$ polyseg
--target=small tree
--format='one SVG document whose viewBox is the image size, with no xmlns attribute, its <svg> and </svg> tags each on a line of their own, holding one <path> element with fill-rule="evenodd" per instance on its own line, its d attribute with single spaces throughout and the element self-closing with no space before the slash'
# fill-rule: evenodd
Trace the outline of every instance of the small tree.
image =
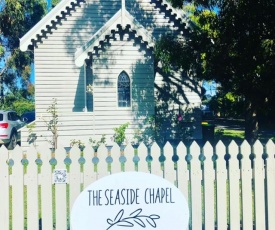
<svg viewBox="0 0 275 230">
<path fill-rule="evenodd" d="M 57 102 L 56 98 L 53 98 L 52 104 L 51 104 L 47 110 L 47 111 L 51 116 L 49 121 L 45 121 L 45 122 L 47 126 L 48 132 L 49 130 L 52 134 L 52 139 L 49 141 L 54 149 L 58 148 L 57 147 L 58 135 L 58 119 L 57 106 Z"/>
<path fill-rule="evenodd" d="M 129 125 L 129 122 L 126 123 L 121 125 L 117 128 L 114 128 L 115 134 L 113 135 L 113 139 L 120 147 L 121 145 L 125 140 L 126 138 L 125 132 Z"/>
</svg>

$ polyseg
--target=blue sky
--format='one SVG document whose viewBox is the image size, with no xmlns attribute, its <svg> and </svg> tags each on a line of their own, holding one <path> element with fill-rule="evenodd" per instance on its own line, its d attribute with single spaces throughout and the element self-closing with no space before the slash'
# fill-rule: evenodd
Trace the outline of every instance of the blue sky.
<svg viewBox="0 0 275 230">
<path fill-rule="evenodd" d="M 212 96 L 216 95 L 217 87 L 217 83 L 214 81 L 203 81 L 203 87 L 205 88 L 206 92 L 205 94 L 208 95 Z"/>
<path fill-rule="evenodd" d="M 48 6 L 48 10 L 51 6 L 51 0 L 47 0 Z"/>
<path fill-rule="evenodd" d="M 35 80 L 34 66 L 32 63 L 32 71 L 30 79 L 33 84 Z M 51 0 L 46 0 L 48 5 L 48 11 L 50 9 L 51 5 Z"/>
</svg>

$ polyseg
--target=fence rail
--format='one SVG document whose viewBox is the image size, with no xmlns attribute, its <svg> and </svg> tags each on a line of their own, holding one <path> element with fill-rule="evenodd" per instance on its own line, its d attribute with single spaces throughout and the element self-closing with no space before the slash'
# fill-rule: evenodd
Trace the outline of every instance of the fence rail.
<svg viewBox="0 0 275 230">
<path fill-rule="evenodd" d="M 51 229 L 64 230 L 70 229 L 70 211 L 76 198 L 84 188 L 94 181 L 107 175 L 123 171 L 141 171 L 155 174 L 165 178 L 176 185 L 183 193 L 188 200 L 190 212 L 189 229 L 195 230 L 202 229 L 233 229 L 258 230 L 269 229 L 275 229 L 275 144 L 270 140 L 264 145 L 258 141 L 252 147 L 245 141 L 239 146 L 233 140 L 227 147 L 220 141 L 213 147 L 207 142 L 202 148 L 194 141 L 189 147 L 181 143 L 174 147 L 168 142 L 162 149 L 155 143 L 149 149 L 143 144 L 134 147 L 129 145 L 121 149 L 116 143 L 111 147 L 101 145 L 96 152 L 92 147 L 88 146 L 82 151 L 75 146 L 69 151 L 60 146 L 53 154 L 46 144 L 36 148 L 32 147 L 23 152 L 19 146 L 9 152 L 3 145 L 0 150 L 0 230 L 20 230 L 24 229 L 33 230 L 40 229 L 47 230 Z M 66 183 L 59 182 L 66 179 Z"/>
</svg>

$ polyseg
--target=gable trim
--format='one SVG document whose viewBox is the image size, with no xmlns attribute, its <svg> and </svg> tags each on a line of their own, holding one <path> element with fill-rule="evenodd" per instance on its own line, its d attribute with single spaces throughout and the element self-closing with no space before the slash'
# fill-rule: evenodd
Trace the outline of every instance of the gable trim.
<svg viewBox="0 0 275 230">
<path fill-rule="evenodd" d="M 75 5 L 77 5 L 81 2 L 85 2 L 85 0 L 62 0 L 44 17 L 30 30 L 21 38 L 20 39 L 20 49 L 25 52 L 28 48 L 28 46 L 32 44 L 32 42 L 38 39 L 44 31 L 48 31 L 50 26 L 52 26 L 53 22 L 57 21 L 59 17 L 62 18 L 69 10 L 71 8 Z M 165 6 L 166 10 L 172 11 L 176 18 L 182 20 L 182 22 L 186 23 L 187 25 L 193 27 L 189 24 L 193 24 L 190 21 L 183 12 L 182 10 L 176 9 L 172 7 L 170 3 L 165 0 L 156 0 L 159 1 L 161 5 Z"/>
<path fill-rule="evenodd" d="M 105 36 L 111 34 L 112 30 L 117 30 L 119 25 L 123 26 L 122 23 L 124 23 L 125 27 L 128 25 L 130 26 L 131 30 L 136 32 L 136 36 L 141 38 L 145 41 L 147 42 L 149 47 L 154 47 L 154 40 L 152 36 L 127 10 L 124 11 L 124 16 L 122 14 L 122 10 L 119 10 L 108 22 L 89 39 L 89 41 L 75 52 L 75 62 L 76 66 L 80 67 L 83 66 L 85 59 L 89 58 L 88 54 L 94 47 L 99 45 L 100 41 L 105 40 Z M 124 17 L 124 18 L 122 21 L 122 17 Z"/>
<path fill-rule="evenodd" d="M 40 34 L 44 31 L 47 31 L 49 26 L 51 26 L 52 22 L 56 21 L 58 17 L 63 17 L 64 13 L 65 13 L 69 10 L 67 9 L 73 7 L 73 5 L 77 5 L 78 1 L 79 0 L 63 0 L 57 5 L 44 17 L 30 30 L 21 38 L 20 39 L 20 49 L 21 51 L 25 51 L 27 50 L 29 45 L 31 45 L 32 41 L 37 39 Z"/>
</svg>

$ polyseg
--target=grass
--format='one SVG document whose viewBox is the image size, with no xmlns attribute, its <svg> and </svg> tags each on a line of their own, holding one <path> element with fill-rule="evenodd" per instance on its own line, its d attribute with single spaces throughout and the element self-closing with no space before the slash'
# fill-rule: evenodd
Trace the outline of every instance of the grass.
<svg viewBox="0 0 275 230">
<path fill-rule="evenodd" d="M 214 132 L 216 142 L 220 140 L 226 145 L 228 145 L 233 139 L 236 143 L 241 144 L 244 139 L 245 135 L 244 131 L 240 130 L 226 129 L 215 129 L 215 134 Z"/>
<path fill-rule="evenodd" d="M 238 143 L 242 143 L 245 138 L 245 132 L 244 130 L 228 129 L 215 129 L 215 140 L 221 140 L 225 143 L 228 143 L 233 140 Z M 275 141 L 275 132 L 268 132 L 260 131 L 258 137 L 258 139 L 262 142 L 260 143 L 265 143 L 269 140 L 271 139 L 271 140 Z"/>
<path fill-rule="evenodd" d="M 222 131 L 218 130 L 215 130 L 215 135 L 221 135 L 221 138 L 225 138 L 240 139 L 244 139 L 245 133 L 244 131 L 240 130 L 239 130 L 223 129 Z M 222 134 L 219 133 L 222 132 Z"/>
</svg>

